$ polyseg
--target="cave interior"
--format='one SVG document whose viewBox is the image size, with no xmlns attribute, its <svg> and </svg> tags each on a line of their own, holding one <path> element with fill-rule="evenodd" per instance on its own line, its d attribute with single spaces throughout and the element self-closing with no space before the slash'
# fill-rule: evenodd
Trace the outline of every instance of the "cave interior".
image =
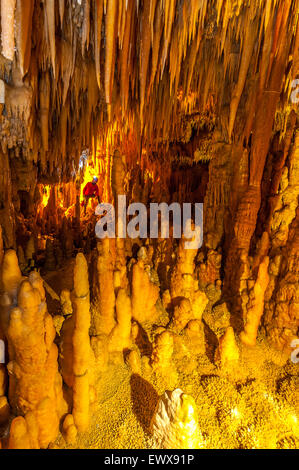
<svg viewBox="0 0 299 470">
<path fill-rule="evenodd" d="M 0 100 L 0 449 L 299 449 L 299 63 L 299 0 L 1 0 Z M 174 213 L 170 212 L 170 233 L 163 236 L 160 211 L 158 236 L 152 237 L 149 229 L 141 233 L 141 218 L 135 227 L 140 236 L 120 236 L 121 221 L 116 217 L 116 237 L 99 237 L 95 229 L 108 212 L 98 213 L 99 202 L 116 207 L 119 196 L 126 196 L 126 204 L 142 203 L 146 209 L 145 220 L 149 222 L 151 204 L 191 206 L 191 228 L 196 226 L 194 207 L 202 203 L 201 246 L 186 250 L 188 235 L 174 236 Z M 84 189 L 97 177 L 98 197 L 87 197 Z M 124 223 L 132 223 L 136 214 L 127 212 Z"/>
</svg>

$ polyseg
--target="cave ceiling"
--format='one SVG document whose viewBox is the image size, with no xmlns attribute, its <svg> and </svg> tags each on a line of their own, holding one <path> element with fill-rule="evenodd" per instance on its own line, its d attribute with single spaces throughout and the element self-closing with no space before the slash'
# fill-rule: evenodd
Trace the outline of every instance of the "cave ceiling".
<svg viewBox="0 0 299 470">
<path fill-rule="evenodd" d="M 40 175 L 67 177 L 77 168 L 81 152 L 87 148 L 94 152 L 101 146 L 131 145 L 139 155 L 142 148 L 155 150 L 159 154 L 159 148 L 168 149 L 171 142 L 189 143 L 190 135 L 206 129 L 212 136 L 213 144 L 239 142 L 249 146 L 250 136 L 266 120 L 260 111 L 264 107 L 269 115 L 268 129 L 261 130 L 266 142 L 272 132 L 284 133 L 289 113 L 298 112 L 298 105 L 290 100 L 293 85 L 299 70 L 298 0 L 125 0 L 25 0 L 10 0 L 1 3 L 0 97 L 2 112 L 0 120 L 0 131 L 2 151 L 14 157 L 34 162 Z M 261 139 L 259 132 L 255 132 L 256 139 Z"/>
</svg>

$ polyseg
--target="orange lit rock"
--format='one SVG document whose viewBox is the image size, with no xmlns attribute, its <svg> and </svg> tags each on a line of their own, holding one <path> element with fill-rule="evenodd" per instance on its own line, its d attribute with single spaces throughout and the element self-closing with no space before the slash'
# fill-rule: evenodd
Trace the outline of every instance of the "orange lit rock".
<svg viewBox="0 0 299 470">
<path fill-rule="evenodd" d="M 2 275 L 3 291 L 10 293 L 15 294 L 15 291 L 19 284 L 22 277 L 22 275 L 19 267 L 18 260 L 15 250 L 7 250 L 4 255 L 2 269 Z"/>
<path fill-rule="evenodd" d="M 116 302 L 116 311 L 117 323 L 110 335 L 109 346 L 109 351 L 122 351 L 125 349 L 129 349 L 131 345 L 131 320 L 132 316 L 131 309 L 131 299 L 124 290 L 120 289 L 118 292 Z"/>
<path fill-rule="evenodd" d="M 3 425 L 8 422 L 10 415 L 10 407 L 6 396 L 0 396 L 0 426 Z"/>
<path fill-rule="evenodd" d="M 230 366 L 233 364 L 237 364 L 239 359 L 239 349 L 236 342 L 234 331 L 232 327 L 228 327 L 224 335 L 220 338 L 218 347 L 215 354 L 215 360 L 220 362 L 221 367 L 225 368 Z"/>
<path fill-rule="evenodd" d="M 159 294 L 159 287 L 151 281 L 148 273 L 145 269 L 144 263 L 141 259 L 133 265 L 132 272 L 132 315 L 135 320 L 139 322 L 154 321 L 157 317 L 157 311 L 155 307 Z"/>
<path fill-rule="evenodd" d="M 74 419 L 73 415 L 69 414 L 64 418 L 62 429 L 63 427 L 63 434 L 67 443 L 72 445 L 75 441 L 77 436 L 77 429 L 74 423 Z"/>
<path fill-rule="evenodd" d="M 4 364 L 0 364 L 0 397 L 4 395 L 5 395 L 6 388 L 7 384 L 7 373 L 6 368 Z"/>
<path fill-rule="evenodd" d="M 38 438 L 38 447 L 46 448 L 49 444 L 58 435 L 59 420 L 64 410 L 64 404 L 62 396 L 62 384 L 57 362 L 57 346 L 53 343 L 55 336 L 55 330 L 53 324 L 52 317 L 48 314 L 45 299 L 45 293 L 42 280 L 37 273 L 31 273 L 28 280 L 23 281 L 18 285 L 17 298 L 17 307 L 11 308 L 9 315 L 9 321 L 6 333 L 9 346 L 9 355 L 10 361 L 7 367 L 10 376 L 9 385 L 9 398 L 13 411 L 18 414 L 32 412 L 36 422 Z M 14 286 L 16 286 L 16 276 L 12 276 Z M 14 263 L 14 272 L 18 272 Z M 19 425 L 24 430 L 24 423 Z"/>
<path fill-rule="evenodd" d="M 191 304 L 189 300 L 189 299 L 182 298 L 180 301 L 179 305 L 175 307 L 173 316 L 170 325 L 171 328 L 178 332 L 182 331 L 190 320 L 193 319 L 193 313 Z"/>
<path fill-rule="evenodd" d="M 19 416 L 12 421 L 10 429 L 10 432 L 8 448 L 11 449 L 28 449 L 32 448 L 30 442 L 27 425 L 25 420 L 23 417 Z"/>
<path fill-rule="evenodd" d="M 93 317 L 92 319 L 96 335 L 103 333 L 108 335 L 112 330 L 115 325 L 115 304 L 114 281 L 114 267 L 113 258 L 111 254 L 112 245 L 110 240 L 107 238 L 98 243 L 98 249 L 99 251 L 97 263 L 98 287 L 98 302 L 96 306 L 93 310 Z"/>
<path fill-rule="evenodd" d="M 60 298 L 61 306 L 63 315 L 66 316 L 71 315 L 73 312 L 71 298 L 70 291 L 66 289 L 64 289 L 61 291 Z"/>
<path fill-rule="evenodd" d="M 129 366 L 130 367 L 133 374 L 141 374 L 141 359 L 139 354 L 137 350 L 133 350 L 131 351 L 130 351 L 127 357 L 126 361 Z"/>
<path fill-rule="evenodd" d="M 153 347 L 153 351 L 151 361 L 152 365 L 154 369 L 166 369 L 170 364 L 173 352 L 173 337 L 170 332 L 165 330 L 160 333 L 156 335 Z"/>
<path fill-rule="evenodd" d="M 90 326 L 90 305 L 89 292 L 88 269 L 87 263 L 83 254 L 79 253 L 76 259 L 76 264 L 74 270 L 74 295 L 73 299 L 74 315 L 74 328 L 72 340 L 73 348 L 73 408 L 72 413 L 74 417 L 74 423 L 79 432 L 83 432 L 87 430 L 89 422 L 90 389 L 93 385 L 93 364 L 94 359 L 92 350 L 90 344 L 89 330 Z"/>
<path fill-rule="evenodd" d="M 263 314 L 264 308 L 264 295 L 268 285 L 269 281 L 268 267 L 269 265 L 269 257 L 265 257 L 261 263 L 259 267 L 257 279 L 254 284 L 253 288 L 249 294 L 249 301 L 247 305 L 247 311 L 245 312 L 245 316 L 244 323 L 245 321 L 244 331 L 241 332 L 240 337 L 243 343 L 251 346 L 255 345 L 256 341 L 257 334 L 260 323 L 261 318 Z"/>
<path fill-rule="evenodd" d="M 190 300 L 193 312 L 193 318 L 197 319 L 201 319 L 203 313 L 208 303 L 208 299 L 205 293 L 199 290 L 198 281 L 195 280 L 194 265 L 194 260 L 198 250 L 192 249 L 185 249 L 185 244 L 186 240 L 183 236 L 179 244 L 177 255 L 177 261 L 171 277 L 170 291 L 173 303 L 176 303 L 182 296 Z"/>
</svg>

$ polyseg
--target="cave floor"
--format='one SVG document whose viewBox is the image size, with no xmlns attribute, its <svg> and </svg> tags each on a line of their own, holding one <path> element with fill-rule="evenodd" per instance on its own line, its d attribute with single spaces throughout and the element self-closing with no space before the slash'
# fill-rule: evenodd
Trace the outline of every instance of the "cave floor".
<svg viewBox="0 0 299 470">
<path fill-rule="evenodd" d="M 203 436 L 202 447 L 211 449 L 224 448 L 299 448 L 299 411 L 298 364 L 293 364 L 288 358 L 270 348 L 262 335 L 259 335 L 256 346 L 249 348 L 238 343 L 240 350 L 240 361 L 234 368 L 223 370 L 214 364 L 212 351 L 207 338 L 206 353 L 196 354 L 196 347 L 180 334 L 175 340 L 173 366 L 167 370 L 167 376 L 153 371 L 149 364 L 151 345 L 157 325 L 143 324 L 143 344 L 138 344 L 141 355 L 141 374 L 134 374 L 125 362 L 122 353 L 110 353 L 108 365 L 104 368 L 96 366 L 96 400 L 91 406 L 89 431 L 78 435 L 74 445 L 68 445 L 60 434 L 52 448 L 109 449 L 148 449 L 154 447 L 150 433 L 150 424 L 158 399 L 165 391 L 180 388 L 194 398 L 199 410 L 199 426 Z M 43 275 L 46 282 L 59 294 L 62 288 L 72 288 L 72 273 L 74 261 L 70 260 L 61 270 Z M 51 314 L 57 313 L 58 302 L 52 301 L 47 305 Z M 167 321 L 162 311 L 160 326 L 165 326 Z"/>
</svg>

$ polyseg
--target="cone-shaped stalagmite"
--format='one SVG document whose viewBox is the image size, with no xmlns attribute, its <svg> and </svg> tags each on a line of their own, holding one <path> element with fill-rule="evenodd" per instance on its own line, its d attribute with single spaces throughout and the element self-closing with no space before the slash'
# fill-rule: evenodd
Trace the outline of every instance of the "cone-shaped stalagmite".
<svg viewBox="0 0 299 470">
<path fill-rule="evenodd" d="M 74 314 L 74 328 L 72 341 L 73 347 L 73 372 L 74 376 L 73 383 L 73 409 L 72 413 L 74 418 L 74 422 L 79 432 L 87 431 L 89 420 L 90 388 L 92 384 L 92 372 L 91 368 L 92 352 L 90 345 L 89 329 L 90 327 L 90 303 L 89 292 L 88 269 L 87 263 L 84 255 L 80 253 L 76 258 L 76 262 L 74 270 L 74 295 L 73 300 Z"/>
<path fill-rule="evenodd" d="M 268 267 L 269 265 L 269 258 L 265 257 L 261 263 L 259 267 L 257 279 L 254 285 L 249 298 L 249 302 L 247 306 L 247 310 L 245 313 L 245 322 L 244 331 L 242 331 L 240 337 L 243 343 L 251 346 L 255 345 L 256 341 L 257 334 L 260 323 L 261 318 L 263 314 L 264 308 L 264 295 L 268 285 L 269 281 Z"/>
</svg>

